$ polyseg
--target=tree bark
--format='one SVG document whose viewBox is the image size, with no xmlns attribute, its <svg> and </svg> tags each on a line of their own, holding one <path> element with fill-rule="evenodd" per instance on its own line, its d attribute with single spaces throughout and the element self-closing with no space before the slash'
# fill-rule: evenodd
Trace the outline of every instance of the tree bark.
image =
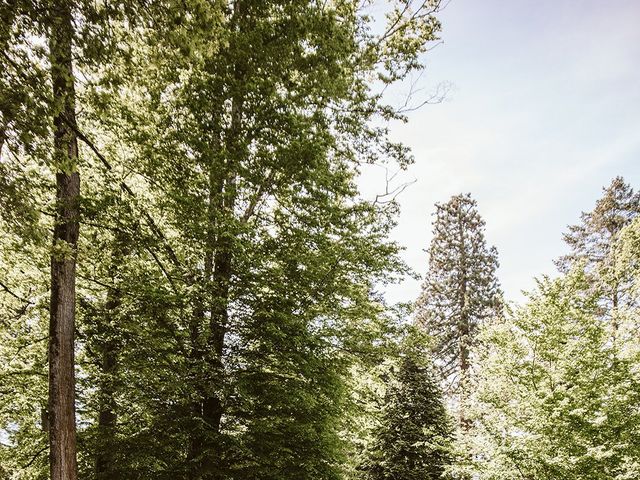
<svg viewBox="0 0 640 480">
<path fill-rule="evenodd" d="M 5 140 L 5 128 L 4 124 L 0 118 L 0 161 L 2 158 L 2 152 Z"/>
<path fill-rule="evenodd" d="M 466 433 L 469 429 L 469 424 L 466 416 L 465 405 L 467 396 L 469 369 L 469 347 L 471 331 L 467 300 L 467 254 L 465 246 L 464 228 L 462 214 L 462 206 L 458 205 L 457 219 L 458 223 L 458 238 L 460 249 L 459 253 L 460 261 L 459 267 L 461 275 L 458 296 L 459 294 L 458 302 L 460 310 L 460 317 L 458 326 L 459 346 L 459 353 L 460 381 L 458 396 L 459 403 L 458 408 L 459 420 L 459 426 L 462 432 Z"/>
<path fill-rule="evenodd" d="M 224 411 L 224 402 L 218 388 L 225 384 L 223 359 L 225 340 L 229 317 L 230 287 L 232 275 L 233 251 L 233 233 L 230 229 L 233 221 L 236 198 L 236 164 L 239 160 L 241 152 L 239 147 L 243 99 L 236 97 L 232 99 L 231 115 L 231 123 L 226 133 L 226 148 L 228 155 L 221 169 L 217 170 L 216 165 L 212 162 L 210 166 L 210 176 L 209 221 L 212 227 L 209 237 L 213 244 L 208 245 L 205 254 L 205 271 L 207 275 L 206 284 L 211 286 L 208 292 L 210 312 L 211 313 L 204 365 L 208 372 L 205 380 L 208 384 L 202 386 L 203 397 L 202 404 L 197 407 L 201 416 L 202 424 L 206 430 L 205 434 L 194 438 L 191 455 L 201 460 L 195 462 L 200 475 L 191 478 L 201 478 L 209 480 L 222 478 L 221 448 L 217 441 L 220 434 L 221 422 Z M 215 232 L 213 226 L 215 211 L 224 219 Z"/>
<path fill-rule="evenodd" d="M 191 406 L 192 415 L 198 422 L 190 433 L 190 442 L 188 454 L 188 460 L 190 473 L 189 478 L 194 480 L 200 478 L 203 471 L 204 455 L 207 448 L 210 429 L 205 417 L 204 410 L 205 399 L 212 396 L 208 392 L 215 380 L 211 378 L 209 370 L 203 376 L 201 371 L 206 370 L 204 337 L 203 330 L 206 323 L 206 308 L 212 309 L 208 301 L 212 295 L 211 286 L 213 267 L 213 258 L 215 247 L 215 212 L 219 209 L 215 199 L 221 195 L 222 187 L 218 186 L 221 181 L 221 172 L 217 172 L 215 158 L 211 156 L 208 163 L 209 175 L 207 217 L 207 234 L 204 255 L 204 270 L 200 285 L 204 285 L 203 291 L 198 291 L 194 306 L 192 320 L 190 327 L 191 355 L 191 361 L 195 376 L 198 378 L 195 390 L 198 396 L 193 402 Z M 192 281 L 196 281 L 195 277 Z"/>
<path fill-rule="evenodd" d="M 101 341 L 98 349 L 101 363 L 100 398 L 98 417 L 98 449 L 96 453 L 96 479 L 101 480 L 116 480 L 121 478 L 114 455 L 114 451 L 117 447 L 116 433 L 118 416 L 116 397 L 116 377 L 119 365 L 120 344 L 117 338 L 117 327 L 114 328 L 112 319 L 122 304 L 122 291 L 119 284 L 117 271 L 129 252 L 127 240 L 122 232 L 118 231 L 115 235 L 109 268 L 109 276 L 113 288 L 108 291 L 104 315 L 100 329 L 105 340 Z"/>
<path fill-rule="evenodd" d="M 460 265 L 459 265 L 461 277 L 460 282 L 459 295 L 460 317 L 459 330 L 460 382 L 458 396 L 458 422 L 460 431 L 464 437 L 468 435 L 471 426 L 466 409 L 468 396 L 470 369 L 469 354 L 470 356 L 471 329 L 468 300 L 468 270 L 467 251 L 465 245 L 464 227 L 461 208 L 463 208 L 460 204 L 458 207 L 458 230 L 460 250 Z M 460 480 L 470 480 L 471 476 L 463 472 L 460 476 Z"/>
<path fill-rule="evenodd" d="M 75 284 L 77 245 L 79 230 L 79 203 L 80 179 L 77 170 L 78 147 L 76 135 L 73 127 L 75 123 L 75 98 L 72 53 L 73 30 L 71 8 L 66 1 L 52 3 L 49 40 L 54 116 L 54 154 L 53 165 L 56 172 L 56 213 L 51 260 L 51 282 L 49 356 L 49 410 L 50 480 L 77 480 L 75 405 L 74 344 L 75 314 Z"/>
<path fill-rule="evenodd" d="M 98 413 L 98 435 L 99 439 L 98 450 L 96 456 L 96 478 L 100 480 L 113 480 L 119 478 L 114 470 L 113 451 L 115 444 L 115 433 L 117 421 L 116 403 L 114 398 L 115 390 L 113 383 L 113 377 L 116 373 L 118 364 L 117 359 L 117 347 L 114 341 L 108 339 L 102 347 L 102 375 L 108 378 L 101 381 L 100 390 L 100 409 Z M 112 311 L 116 308 L 113 304 L 109 310 Z M 109 301 L 106 308 L 109 309 Z"/>
</svg>

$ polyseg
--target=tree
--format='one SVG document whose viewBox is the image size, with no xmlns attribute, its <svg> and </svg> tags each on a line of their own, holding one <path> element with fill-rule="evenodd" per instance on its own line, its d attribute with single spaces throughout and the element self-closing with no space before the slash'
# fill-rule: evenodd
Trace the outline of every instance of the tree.
<svg viewBox="0 0 640 480">
<path fill-rule="evenodd" d="M 585 273 L 578 270 L 556 280 L 545 278 L 539 281 L 536 291 L 529 295 L 528 303 L 500 322 L 488 326 L 482 333 L 482 346 L 479 350 L 479 374 L 475 383 L 473 429 L 469 433 L 467 447 L 473 454 L 472 470 L 479 479 L 512 478 L 543 478 L 584 479 L 635 478 L 640 470 L 640 445 L 638 439 L 640 416 L 636 406 L 640 400 L 640 378 L 637 371 L 638 359 L 637 338 L 626 338 L 625 343 L 611 344 L 605 324 L 598 319 L 598 292 L 594 292 Z"/>
<path fill-rule="evenodd" d="M 76 113 L 78 101 L 76 74 L 79 69 L 89 79 L 95 64 L 106 64 L 104 52 L 110 38 L 102 28 L 114 10 L 102 5 L 74 1 L 40 2 L 13 0 L 0 5 L 2 20 L 0 39 L 2 50 L 2 91 L 0 97 L 0 152 L 2 156 L 0 198 L 2 202 L 3 234 L 18 237 L 35 259 L 20 265 L 11 264 L 7 272 L 11 279 L 13 267 L 23 273 L 23 281 L 29 281 L 28 267 L 44 271 L 40 261 L 43 255 L 49 256 L 49 280 L 42 282 L 41 277 L 27 289 L 28 294 L 22 298 L 24 305 L 17 318 L 30 333 L 26 338 L 43 334 L 40 316 L 45 309 L 49 318 L 48 333 L 48 406 L 44 407 L 36 425 L 48 436 L 51 479 L 77 478 L 75 380 L 75 355 L 78 349 L 74 336 L 78 325 L 76 313 L 77 256 L 81 222 L 80 163 L 79 140 L 84 139 Z M 31 366 L 29 375 L 40 376 L 44 360 L 31 355 L 40 350 L 31 343 L 18 342 L 18 352 L 26 353 L 24 361 Z M 47 449 L 25 442 L 15 450 L 26 454 L 26 447 L 35 450 L 27 464 L 29 468 L 39 466 L 40 455 Z M 28 421 L 18 417 L 7 422 L 15 427 L 17 437 Z M 49 289 L 49 302 L 43 304 L 42 287 Z M 40 382 L 34 381 L 34 396 L 40 393 Z M 11 252 L 13 239 L 3 246 Z M 38 406 L 43 400 L 37 396 L 33 404 Z M 16 282 L 17 292 L 24 289 Z M 83 165 L 90 165 L 89 161 L 83 159 Z"/>
<path fill-rule="evenodd" d="M 402 116 L 369 89 L 371 74 L 387 84 L 402 72 L 417 68 L 417 56 L 439 28 L 432 14 L 438 2 L 416 2 L 416 11 L 403 1 L 393 5 L 388 31 L 373 37 L 358 2 L 272 2 L 245 0 L 220 4 L 200 43 L 190 40 L 187 46 L 192 62 L 176 74 L 172 41 L 156 42 L 154 33 L 133 57 L 144 67 L 135 74 L 123 103 L 116 106 L 119 130 L 134 151 L 125 170 L 138 173 L 136 187 L 163 236 L 153 234 L 150 248 L 160 282 L 145 289 L 176 302 L 156 315 L 164 327 L 151 335 L 173 351 L 171 373 L 158 354 L 151 357 L 165 375 L 181 377 L 180 391 L 160 390 L 168 396 L 158 403 L 159 392 L 153 381 L 139 393 L 149 407 L 150 431 L 166 431 L 168 456 L 160 448 L 154 464 L 169 463 L 165 470 L 192 478 L 280 478 L 292 475 L 304 478 L 335 478 L 341 468 L 336 406 L 342 402 L 348 357 L 340 347 L 359 342 L 360 324 L 380 313 L 371 285 L 399 267 L 396 246 L 386 240 L 394 206 L 372 205 L 358 197 L 354 182 L 360 164 L 367 161 L 395 161 L 405 166 L 410 160 L 405 149 L 388 141 L 385 127 L 373 126 L 372 118 Z M 287 388 L 273 395 L 274 386 L 286 381 Z M 150 82 L 146 71 L 159 72 Z"/>
<path fill-rule="evenodd" d="M 423 287 L 423 291 L 417 303 L 417 322 L 424 327 L 433 340 L 433 352 L 449 394 L 458 395 L 459 423 L 464 429 L 468 426 L 464 411 L 466 387 L 471 371 L 470 351 L 475 342 L 478 329 L 484 320 L 499 313 L 501 293 L 496 275 L 498 261 L 496 247 L 487 247 L 484 235 L 484 222 L 478 213 L 476 201 L 467 194 L 454 196 L 446 204 L 436 204 L 435 219 L 433 223 L 434 235 L 429 248 L 429 268 Z"/>
<path fill-rule="evenodd" d="M 282 478 L 335 479 L 343 472 L 345 443 L 341 435 L 350 366 L 377 345 L 376 330 L 385 310 L 374 288 L 404 269 L 396 245 L 388 239 L 397 205 L 372 204 L 359 197 L 356 178 L 364 162 L 394 162 L 405 168 L 412 160 L 407 148 L 389 141 L 386 120 L 404 118 L 401 110 L 385 104 L 378 88 L 400 80 L 421 67 L 420 56 L 438 32 L 437 1 L 387 2 L 387 28 L 380 33 L 366 3 L 250 0 L 145 2 L 135 16 L 137 2 L 66 2 L 55 4 L 21 2 L 1 61 L 2 155 L 0 185 L 1 214 L 2 274 L 2 376 L 18 387 L 0 398 L 0 426 L 10 442 L 0 450 L 8 474 L 42 477 L 48 419 L 28 407 L 43 402 L 43 316 L 48 313 L 40 296 L 49 288 L 40 259 L 50 254 L 48 229 L 69 227 L 75 241 L 55 250 L 55 260 L 71 261 L 81 251 L 77 267 L 78 339 L 66 352 L 76 353 L 79 468 L 81 478 L 272 479 Z M 50 58 L 72 61 L 78 79 L 73 110 L 63 94 L 52 103 L 49 88 L 46 36 L 70 34 L 71 55 Z M 75 179 L 81 166 L 83 195 L 62 199 L 54 210 L 54 172 Z M 48 14 L 59 9 L 74 28 L 50 30 Z M 54 215 L 71 206 L 65 222 L 53 222 Z M 51 155 L 51 137 L 65 157 Z"/>
<path fill-rule="evenodd" d="M 601 291 L 611 293 L 611 285 L 620 285 L 620 279 L 624 279 L 624 299 L 611 315 L 615 320 L 614 339 L 618 345 L 622 355 L 640 347 L 635 341 L 640 323 L 640 261 L 640 217 L 637 217 L 621 230 L 617 236 L 606 261 L 609 266 L 601 280 Z"/>
<path fill-rule="evenodd" d="M 417 345 L 405 350 L 393 375 L 388 384 L 381 413 L 380 424 L 374 432 L 374 437 L 365 463 L 362 468 L 366 480 L 438 480 L 444 478 L 445 471 L 451 460 L 452 427 L 445 406 L 437 374 L 431 363 L 429 354 Z"/>
<path fill-rule="evenodd" d="M 610 251 L 612 242 L 623 228 L 631 222 L 640 212 L 640 193 L 635 193 L 633 189 L 624 181 L 623 177 L 618 176 L 613 179 L 608 187 L 603 188 L 603 197 L 597 200 L 593 211 L 581 213 L 581 224 L 569 226 L 569 232 L 564 234 L 563 238 L 570 248 L 570 253 L 560 258 L 557 263 L 562 272 L 567 272 L 579 262 L 584 261 L 591 272 L 604 262 Z"/>
<path fill-rule="evenodd" d="M 561 271 L 565 273 L 579 264 L 585 269 L 594 287 L 602 290 L 601 302 L 604 316 L 610 319 L 614 338 L 618 329 L 617 310 L 621 303 L 627 302 L 631 300 L 627 294 L 629 285 L 628 279 L 613 275 L 611 252 L 622 229 L 633 221 L 640 213 L 640 193 L 636 193 L 619 175 L 612 180 L 611 184 L 603 189 L 604 194 L 596 203 L 593 211 L 581 213 L 581 224 L 569 226 L 569 232 L 562 236 L 570 249 L 570 253 L 559 258 L 556 263 Z"/>
<path fill-rule="evenodd" d="M 75 128 L 75 81 L 72 57 L 73 35 L 71 2 L 63 1 L 57 3 L 51 10 L 51 22 L 49 28 L 49 49 L 54 108 L 54 148 L 53 165 L 56 177 L 56 199 L 52 255 L 51 260 L 51 288 L 49 346 L 49 408 L 50 474 L 52 480 L 75 480 L 77 475 L 75 406 L 75 364 L 74 359 L 75 345 L 76 263 L 80 210 L 80 179 L 78 169 L 78 146 Z"/>
</svg>

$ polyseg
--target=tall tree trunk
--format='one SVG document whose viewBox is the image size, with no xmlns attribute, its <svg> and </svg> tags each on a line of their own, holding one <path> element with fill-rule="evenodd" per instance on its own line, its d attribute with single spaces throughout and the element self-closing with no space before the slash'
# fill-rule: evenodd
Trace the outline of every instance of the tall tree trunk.
<svg viewBox="0 0 640 480">
<path fill-rule="evenodd" d="M 114 471 L 113 450 L 115 442 L 115 434 L 117 419 L 116 404 L 114 395 L 115 391 L 113 383 L 113 377 L 116 373 L 117 367 L 117 346 L 113 340 L 107 340 L 103 346 L 102 357 L 102 374 L 107 378 L 101 381 L 100 390 L 100 408 L 98 414 L 98 425 L 99 449 L 96 456 L 96 478 L 100 480 L 114 480 L 118 478 Z"/>
<path fill-rule="evenodd" d="M 192 359 L 194 367 L 206 371 L 197 373 L 200 383 L 197 387 L 197 392 L 201 397 L 192 406 L 194 417 L 199 419 L 198 425 L 191 434 L 191 441 L 189 454 L 190 476 L 192 480 L 204 478 L 220 478 L 221 463 L 220 448 L 217 442 L 223 410 L 223 401 L 219 391 L 224 384 L 222 359 L 224 348 L 224 341 L 228 320 L 229 289 L 232 255 L 230 234 L 226 231 L 229 227 L 229 212 L 227 208 L 226 187 L 229 181 L 228 160 L 224 168 L 218 169 L 212 160 L 209 167 L 209 195 L 208 216 L 209 229 L 205 248 L 203 284 L 206 288 L 196 298 L 191 329 Z M 216 232 L 215 219 L 222 211 L 225 219 Z M 204 335 L 207 308 L 210 313 L 208 336 Z"/>
<path fill-rule="evenodd" d="M 618 319 L 619 295 L 619 286 L 616 281 L 613 287 L 612 300 L 611 320 L 612 332 L 612 338 L 614 345 L 617 343 L 618 332 L 619 328 Z"/>
<path fill-rule="evenodd" d="M 233 252 L 235 209 L 237 194 L 236 180 L 238 165 L 242 160 L 244 153 L 242 133 L 242 124 L 244 101 L 242 90 L 245 74 L 244 62 L 242 58 L 233 60 L 235 66 L 233 84 L 235 92 L 231 99 L 231 116 L 230 123 L 224 134 L 224 148 L 226 155 L 220 165 L 210 164 L 209 189 L 210 187 L 209 220 L 212 227 L 216 218 L 223 218 L 222 223 L 212 230 L 209 239 L 214 241 L 205 256 L 205 265 L 211 262 L 210 290 L 208 291 L 210 312 L 208 339 L 206 346 L 205 365 L 210 373 L 206 376 L 209 383 L 203 387 L 204 394 L 201 407 L 202 423 L 207 429 L 203 444 L 199 446 L 200 462 L 195 463 L 199 465 L 200 473 L 198 477 L 192 475 L 192 479 L 199 478 L 211 480 L 224 478 L 224 459 L 220 441 L 221 423 L 225 408 L 221 389 L 225 384 L 223 359 L 225 346 L 225 337 L 228 329 L 231 279 L 233 274 Z M 239 32 L 243 32 L 243 24 L 246 19 L 242 0 L 237 0 L 234 4 L 232 28 Z"/>
<path fill-rule="evenodd" d="M 470 352 L 472 329 L 469 307 L 468 296 L 468 271 L 467 252 L 465 244 L 465 232 L 462 215 L 461 206 L 458 206 L 458 230 L 460 250 L 460 273 L 461 275 L 459 293 L 460 317 L 459 330 L 460 344 L 459 348 L 460 372 L 460 380 L 458 396 L 458 422 L 459 430 L 462 435 L 467 436 L 471 428 L 471 424 L 466 411 L 469 390 L 470 370 Z M 471 476 L 467 473 L 463 473 L 459 476 L 461 480 L 470 480 Z"/>
<path fill-rule="evenodd" d="M 96 456 L 96 478 L 100 480 L 114 480 L 118 478 L 114 470 L 113 448 L 115 443 L 115 434 L 117 419 L 116 404 L 114 396 L 115 392 L 113 380 L 118 365 L 117 360 L 117 347 L 114 341 L 110 339 L 103 344 L 101 355 L 102 356 L 101 363 L 102 375 L 106 378 L 101 381 L 100 388 L 100 405 L 98 415 L 98 436 L 99 440 L 98 449 Z M 116 306 L 111 304 L 111 312 Z M 106 306 L 109 310 L 109 301 Z"/>
<path fill-rule="evenodd" d="M 49 408 L 50 480 L 77 480 L 75 405 L 74 346 L 75 312 L 75 284 L 77 245 L 79 229 L 79 203 L 80 179 L 77 170 L 78 148 L 76 134 L 73 127 L 75 123 L 75 98 L 72 59 L 72 46 L 73 32 L 71 6 L 65 1 L 51 3 L 52 13 L 49 36 L 50 59 L 54 106 L 54 166 L 56 173 L 56 213 L 51 260 L 51 283 L 49 349 Z"/>
<path fill-rule="evenodd" d="M 98 450 L 96 454 L 96 479 L 101 480 L 116 480 L 121 478 L 114 456 L 114 450 L 117 446 L 116 431 L 118 417 L 117 413 L 116 390 L 115 378 L 117 374 L 120 345 L 117 339 L 117 328 L 113 328 L 113 317 L 122 303 L 122 293 L 118 279 L 117 271 L 129 251 L 123 232 L 118 231 L 114 240 L 109 269 L 110 281 L 114 288 L 110 289 L 107 295 L 103 325 L 100 326 L 105 340 L 100 342 L 99 351 L 101 365 L 100 398 L 98 417 Z"/>
<path fill-rule="evenodd" d="M 465 434 L 469 429 L 469 422 L 465 411 L 468 390 L 469 370 L 469 357 L 471 328 L 468 308 L 467 289 L 468 285 L 467 266 L 467 254 L 465 246 L 464 228 L 461 207 L 458 207 L 458 231 L 460 251 L 459 250 L 460 263 L 459 267 L 461 276 L 459 287 L 459 297 L 458 301 L 460 309 L 460 319 L 458 327 L 459 343 L 459 360 L 460 374 L 458 398 L 459 402 L 458 409 L 459 418 L 458 418 L 460 430 Z"/>
<path fill-rule="evenodd" d="M 214 252 L 215 248 L 215 219 L 219 206 L 215 200 L 221 196 L 221 172 L 217 170 L 213 154 L 209 159 L 208 169 L 209 173 L 208 184 L 207 227 L 204 257 L 204 270 L 200 285 L 204 286 L 203 290 L 199 291 L 196 297 L 190 329 L 191 353 L 191 364 L 197 379 L 196 392 L 198 396 L 193 402 L 191 406 L 193 418 L 199 422 L 191 431 L 188 458 L 190 472 L 189 478 L 194 479 L 201 478 L 203 467 L 203 459 L 210 434 L 210 429 L 204 416 L 204 400 L 212 395 L 207 391 L 213 387 L 214 379 L 207 374 L 203 375 L 203 369 L 206 369 L 205 355 L 206 351 L 203 332 L 206 322 L 206 309 L 213 310 L 209 303 L 213 293 L 211 290 Z M 219 145 L 215 145 L 215 151 L 217 154 Z"/>
<path fill-rule="evenodd" d="M 224 409 L 223 397 L 217 388 L 225 384 L 223 359 L 226 333 L 229 319 L 230 287 L 232 275 L 233 249 L 233 238 L 234 234 L 231 230 L 233 223 L 236 198 L 236 165 L 242 154 L 239 146 L 240 142 L 243 100 L 239 96 L 232 99 L 231 116 L 231 124 L 226 133 L 226 149 L 228 155 L 220 172 L 214 172 L 212 163 L 210 173 L 210 187 L 214 193 L 209 201 L 218 200 L 210 204 L 210 222 L 214 221 L 214 211 L 226 220 L 217 229 L 212 248 L 206 251 L 205 266 L 210 265 L 211 276 L 206 281 L 211 287 L 209 292 L 210 318 L 206 360 L 206 367 L 211 374 L 206 377 L 210 384 L 203 387 L 204 394 L 202 404 L 202 422 L 206 427 L 208 432 L 202 447 L 201 478 L 208 479 L 222 478 L 222 467 L 221 447 L 218 441 Z"/>
</svg>

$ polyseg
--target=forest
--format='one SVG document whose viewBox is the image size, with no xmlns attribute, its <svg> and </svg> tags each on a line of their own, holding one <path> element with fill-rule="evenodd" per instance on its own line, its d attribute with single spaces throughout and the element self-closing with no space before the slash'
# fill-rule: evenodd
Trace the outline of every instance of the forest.
<svg viewBox="0 0 640 480">
<path fill-rule="evenodd" d="M 423 243 L 429 259 L 419 296 L 409 303 L 388 301 L 384 288 L 418 274 L 402 257 L 403 245 L 392 236 L 401 211 L 395 188 L 369 199 L 358 188 L 363 168 L 371 164 L 408 172 L 419 159 L 391 134 L 391 124 L 409 121 L 409 113 L 433 99 L 391 102 L 388 91 L 404 87 L 425 69 L 425 59 L 441 38 L 441 0 L 0 0 L 0 480 L 579 480 L 632 480 L 640 478 L 640 195 L 622 176 L 602 179 L 602 196 L 562 233 L 568 254 L 554 258 L 558 273 L 536 277 L 536 285 L 521 302 L 506 301 L 498 275 L 499 252 L 488 240 L 479 202 L 466 190 L 437 203 L 431 219 L 432 239 Z"/>
</svg>

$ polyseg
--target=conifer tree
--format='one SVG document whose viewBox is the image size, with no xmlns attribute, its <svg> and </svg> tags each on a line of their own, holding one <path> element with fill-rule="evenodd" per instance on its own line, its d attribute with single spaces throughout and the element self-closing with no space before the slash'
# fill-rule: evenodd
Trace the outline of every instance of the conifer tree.
<svg viewBox="0 0 640 480">
<path fill-rule="evenodd" d="M 464 412 L 464 385 L 470 374 L 470 353 L 479 325 L 485 320 L 499 311 L 501 293 L 496 273 L 498 263 L 496 247 L 488 247 L 484 235 L 485 222 L 478 213 L 476 201 L 468 194 L 455 195 L 445 204 L 436 204 L 435 219 L 433 223 L 434 235 L 429 248 L 429 268 L 417 306 L 417 319 L 433 340 L 433 351 L 448 393 L 458 395 L 460 427 L 464 427 L 467 423 Z"/>
<path fill-rule="evenodd" d="M 445 406 L 437 375 L 427 353 L 415 348 L 404 354 L 387 390 L 382 411 L 382 420 L 374 434 L 374 439 L 363 468 L 365 480 L 434 480 L 444 478 L 445 469 L 451 460 L 452 427 Z"/>
<path fill-rule="evenodd" d="M 614 178 L 608 187 L 603 188 L 603 196 L 597 200 L 593 211 L 581 213 L 581 223 L 569 226 L 569 231 L 562 236 L 570 249 L 569 254 L 560 257 L 556 263 L 562 272 L 567 273 L 574 266 L 580 265 L 585 271 L 593 287 L 601 289 L 601 298 L 602 316 L 611 318 L 614 335 L 617 329 L 616 311 L 622 302 L 628 303 L 631 299 L 627 294 L 629 280 L 619 275 L 614 275 L 611 262 L 612 258 L 611 252 L 622 229 L 640 214 L 640 193 L 636 192 L 619 176 Z"/>
<path fill-rule="evenodd" d="M 560 258 L 557 263 L 561 271 L 568 271 L 573 263 L 583 260 L 592 268 L 604 261 L 609 252 L 612 241 L 621 230 L 633 220 L 640 212 L 640 193 L 634 192 L 630 185 L 625 182 L 623 177 L 619 176 L 613 179 L 609 186 L 603 188 L 603 196 L 597 200 L 593 211 L 581 213 L 581 223 L 569 226 L 569 232 L 564 234 L 563 238 L 570 248 L 570 253 Z"/>
</svg>

